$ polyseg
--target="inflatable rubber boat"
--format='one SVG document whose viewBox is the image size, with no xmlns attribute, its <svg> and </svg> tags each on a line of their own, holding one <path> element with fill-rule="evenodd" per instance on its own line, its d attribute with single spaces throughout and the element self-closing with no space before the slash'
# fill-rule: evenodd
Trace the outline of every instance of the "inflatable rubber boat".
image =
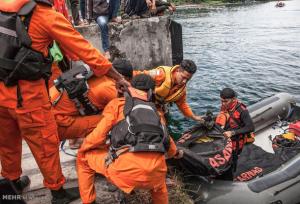
<svg viewBox="0 0 300 204">
<path fill-rule="evenodd" d="M 181 146 L 186 152 L 185 156 L 178 162 L 170 163 L 180 170 L 183 179 L 184 187 L 196 203 L 206 203 L 210 204 L 217 203 L 244 203 L 266 203 L 279 204 L 284 203 L 291 204 L 300 203 L 300 112 L 300 108 L 296 103 L 293 97 L 286 93 L 280 93 L 249 106 L 248 109 L 255 125 L 255 142 L 245 146 L 239 158 L 234 181 L 230 181 L 220 180 L 218 176 L 228 169 L 230 165 L 231 150 L 230 141 L 226 140 L 215 127 L 209 127 L 201 125 L 193 127 L 190 131 L 192 137 Z M 289 143 L 281 143 L 291 140 L 277 141 L 276 139 L 285 134 L 289 131 L 293 132 L 294 140 Z"/>
</svg>

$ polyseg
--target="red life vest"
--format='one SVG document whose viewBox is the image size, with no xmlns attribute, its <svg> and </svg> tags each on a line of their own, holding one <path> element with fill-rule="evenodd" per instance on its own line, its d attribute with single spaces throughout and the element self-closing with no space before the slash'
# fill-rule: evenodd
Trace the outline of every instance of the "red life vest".
<svg viewBox="0 0 300 204">
<path fill-rule="evenodd" d="M 226 127 L 225 125 L 225 130 L 229 129 L 233 129 L 232 130 L 240 128 L 243 124 L 241 120 L 241 113 L 246 110 L 247 110 L 246 106 L 243 103 L 239 102 L 238 102 L 236 106 L 232 112 L 229 112 L 229 117 L 227 120 Z M 241 151 L 245 143 L 250 143 L 254 142 L 254 133 L 253 132 L 246 134 L 242 134 L 234 136 L 233 141 L 233 149 L 235 150 L 237 149 Z M 238 141 L 238 145 L 237 143 Z"/>
</svg>

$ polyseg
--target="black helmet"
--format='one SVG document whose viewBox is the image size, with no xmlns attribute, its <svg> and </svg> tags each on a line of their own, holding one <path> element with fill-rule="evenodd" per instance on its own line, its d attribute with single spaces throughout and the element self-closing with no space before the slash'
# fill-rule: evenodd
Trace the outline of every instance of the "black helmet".
<svg viewBox="0 0 300 204">
<path fill-rule="evenodd" d="M 139 75 L 134 76 L 131 82 L 131 85 L 135 88 L 140 90 L 147 91 L 151 89 L 152 90 L 154 90 L 155 86 L 155 82 L 154 81 L 149 75 L 143 74 L 139 74 Z"/>
<path fill-rule="evenodd" d="M 130 78 L 131 80 L 133 73 L 132 75 L 133 69 L 132 65 L 129 60 L 123 59 L 115 59 L 113 62 L 113 66 L 118 72 L 124 76 Z"/>
</svg>

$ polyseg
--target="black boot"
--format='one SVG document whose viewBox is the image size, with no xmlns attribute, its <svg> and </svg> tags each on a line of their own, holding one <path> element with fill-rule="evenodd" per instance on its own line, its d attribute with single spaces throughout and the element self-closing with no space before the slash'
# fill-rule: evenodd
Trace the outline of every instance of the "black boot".
<svg viewBox="0 0 300 204">
<path fill-rule="evenodd" d="M 52 198 L 51 202 L 53 203 L 51 204 L 67 204 L 79 198 L 80 198 L 79 190 L 78 187 L 73 188 L 65 189 L 62 187 L 58 190 L 51 190 Z"/>
<path fill-rule="evenodd" d="M 0 202 L 1 204 L 3 200 L 3 203 L 18 204 L 26 204 L 21 195 L 25 188 L 29 187 L 30 183 L 30 178 L 29 180 L 28 176 L 23 176 L 18 179 L 11 181 L 13 180 L 4 179 L 0 179 Z M 14 199 L 12 200 L 11 200 L 7 197 L 11 197 L 12 195 Z"/>
<path fill-rule="evenodd" d="M 23 176 L 19 178 L 20 179 L 14 180 L 12 182 L 12 183 L 15 188 L 19 194 L 23 194 L 22 193 L 25 189 L 29 188 L 31 182 L 28 176 Z"/>
</svg>

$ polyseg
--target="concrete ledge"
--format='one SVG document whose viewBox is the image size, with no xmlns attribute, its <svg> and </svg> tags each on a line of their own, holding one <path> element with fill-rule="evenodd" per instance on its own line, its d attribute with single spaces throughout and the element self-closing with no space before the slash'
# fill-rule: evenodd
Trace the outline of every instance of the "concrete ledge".
<svg viewBox="0 0 300 204">
<path fill-rule="evenodd" d="M 112 59 L 121 57 L 129 59 L 135 69 L 147 69 L 162 65 L 172 65 L 180 62 L 183 58 L 181 25 L 173 21 L 167 16 L 163 16 L 161 17 L 156 17 L 124 21 L 122 24 L 110 23 L 109 28 L 110 42 L 111 46 L 110 50 Z M 97 24 L 93 24 L 85 27 L 76 27 L 77 30 L 97 48 L 102 51 L 100 32 L 99 28 Z"/>
</svg>

